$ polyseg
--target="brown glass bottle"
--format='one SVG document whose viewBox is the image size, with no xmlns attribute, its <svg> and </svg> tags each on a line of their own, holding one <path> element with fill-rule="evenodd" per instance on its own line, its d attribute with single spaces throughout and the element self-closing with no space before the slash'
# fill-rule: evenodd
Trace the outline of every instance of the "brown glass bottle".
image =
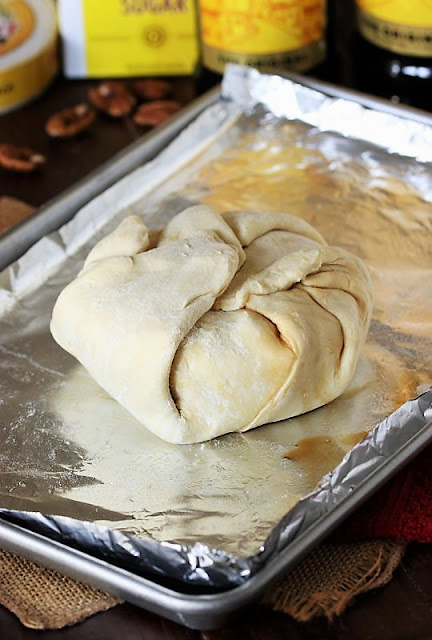
<svg viewBox="0 0 432 640">
<path fill-rule="evenodd" d="M 392 20 L 388 19 L 377 0 L 357 0 L 357 34 L 355 44 L 355 65 L 356 85 L 360 90 L 398 102 L 431 111 L 432 107 L 432 3 L 427 0 L 405 3 L 405 8 L 409 7 L 411 12 L 398 12 L 398 7 L 393 7 Z"/>
</svg>

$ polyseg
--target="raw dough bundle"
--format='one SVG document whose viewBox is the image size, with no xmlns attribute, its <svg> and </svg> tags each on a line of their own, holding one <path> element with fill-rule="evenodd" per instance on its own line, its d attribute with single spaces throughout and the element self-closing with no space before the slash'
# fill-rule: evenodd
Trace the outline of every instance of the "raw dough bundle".
<svg viewBox="0 0 432 640">
<path fill-rule="evenodd" d="M 318 232 L 307 223 L 289 214 L 241 211 L 220 214 L 204 206 L 194 206 L 179 214 L 153 239 L 138 216 L 127 217 L 115 231 L 94 246 L 77 278 L 62 291 L 53 310 L 51 329 L 54 339 L 85 366 L 97 382 L 151 431 L 164 440 L 175 443 L 201 442 L 229 432 L 246 430 L 307 412 L 333 400 L 344 391 L 352 379 L 369 325 L 372 305 L 370 280 L 362 261 L 344 250 L 328 246 Z"/>
</svg>

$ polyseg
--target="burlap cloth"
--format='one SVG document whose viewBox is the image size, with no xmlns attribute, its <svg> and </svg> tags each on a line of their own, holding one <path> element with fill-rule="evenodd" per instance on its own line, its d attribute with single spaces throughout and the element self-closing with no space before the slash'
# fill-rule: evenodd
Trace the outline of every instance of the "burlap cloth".
<svg viewBox="0 0 432 640">
<path fill-rule="evenodd" d="M 317 615 L 325 615 L 328 619 L 340 614 L 358 594 L 380 586 L 389 581 L 403 554 L 406 544 L 401 542 L 371 541 L 362 543 L 321 545 L 307 556 L 300 564 L 265 595 L 263 603 L 275 609 L 289 614 L 299 621 L 306 621 Z M 121 602 L 115 597 L 35 564 L 17 555 L 0 550 L 0 602 L 18 617 L 22 624 L 32 629 L 56 629 L 77 623 L 98 612 L 109 609 Z"/>
<path fill-rule="evenodd" d="M 367 509 L 367 521 L 360 510 L 358 519 L 351 519 L 342 537 L 350 542 L 335 541 L 320 545 L 309 554 L 286 576 L 270 589 L 263 599 L 263 604 L 288 614 L 299 621 L 306 621 L 321 614 L 330 619 L 341 614 L 357 595 L 387 583 L 401 559 L 409 539 L 429 539 L 431 523 L 430 492 L 422 491 L 428 483 L 418 476 L 418 468 L 410 469 L 392 484 L 394 496 L 385 492 L 378 493 L 379 514 L 371 512 L 369 503 Z M 112 596 L 40 566 L 15 554 L 0 550 L 0 603 L 14 613 L 26 627 L 37 629 L 56 629 L 77 623 L 94 614 L 117 605 L 120 601 Z M 0 198 L 0 233 L 31 213 L 31 207 L 12 198 Z M 381 522 L 382 539 L 362 540 L 357 531 L 367 531 L 369 522 L 375 527 Z M 421 522 L 411 506 L 418 504 L 419 495 L 413 500 L 413 490 L 422 487 Z M 386 530 L 390 513 L 394 516 L 392 530 Z M 407 531 L 407 525 L 409 532 L 415 531 L 415 535 L 397 535 Z M 410 504 L 408 521 L 404 516 L 407 510 Z M 399 500 L 399 512 L 395 503 L 397 496 Z M 403 525 L 405 529 L 401 531 L 395 529 Z"/>
</svg>

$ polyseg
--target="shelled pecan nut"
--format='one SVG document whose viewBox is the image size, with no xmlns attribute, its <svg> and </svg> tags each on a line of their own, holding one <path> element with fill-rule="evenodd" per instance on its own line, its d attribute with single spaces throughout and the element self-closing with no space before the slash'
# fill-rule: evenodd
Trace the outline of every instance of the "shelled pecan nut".
<svg viewBox="0 0 432 640">
<path fill-rule="evenodd" d="M 135 98 L 129 91 L 124 83 L 117 81 L 106 81 L 95 87 L 89 90 L 88 98 L 92 105 L 99 110 L 104 112 L 110 116 L 115 118 L 119 118 L 128 115 L 132 110 L 136 102 Z"/>
<path fill-rule="evenodd" d="M 182 105 L 176 101 L 170 100 L 159 100 L 146 103 L 139 106 L 134 115 L 133 119 L 136 124 L 142 126 L 156 126 L 168 120 L 171 116 L 182 108 Z"/>
<path fill-rule="evenodd" d="M 20 147 L 10 144 L 0 144 L 0 165 L 7 170 L 18 172 L 30 172 L 36 169 L 46 161 L 45 157 L 41 154 L 28 147 Z"/>
<path fill-rule="evenodd" d="M 48 119 L 45 126 L 45 130 L 48 135 L 52 137 L 63 138 L 70 138 L 80 133 L 89 127 L 95 119 L 95 112 L 87 104 L 83 103 L 60 111 L 56 113 Z"/>
<path fill-rule="evenodd" d="M 142 100 L 158 100 L 166 98 L 172 92 L 172 84 L 166 81 L 152 78 L 147 78 L 141 79 L 132 82 L 131 87 L 135 94 Z"/>
</svg>

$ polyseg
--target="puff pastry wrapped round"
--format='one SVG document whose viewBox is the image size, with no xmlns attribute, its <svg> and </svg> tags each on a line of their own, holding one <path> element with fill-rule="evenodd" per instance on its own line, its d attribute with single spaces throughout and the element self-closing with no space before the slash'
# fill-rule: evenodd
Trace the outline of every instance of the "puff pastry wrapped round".
<svg viewBox="0 0 432 640">
<path fill-rule="evenodd" d="M 78 277 L 61 292 L 53 310 L 51 329 L 54 339 L 85 366 L 94 379 L 147 428 L 164 440 L 174 443 L 198 443 L 229 432 L 245 431 L 264 424 L 299 415 L 332 401 L 346 389 L 352 379 L 368 328 L 372 306 L 370 278 L 361 260 L 343 249 L 328 245 L 316 230 L 306 222 L 290 214 L 247 211 L 219 213 L 202 205 L 181 211 L 154 239 L 138 216 L 130 216 L 91 250 Z"/>
</svg>

